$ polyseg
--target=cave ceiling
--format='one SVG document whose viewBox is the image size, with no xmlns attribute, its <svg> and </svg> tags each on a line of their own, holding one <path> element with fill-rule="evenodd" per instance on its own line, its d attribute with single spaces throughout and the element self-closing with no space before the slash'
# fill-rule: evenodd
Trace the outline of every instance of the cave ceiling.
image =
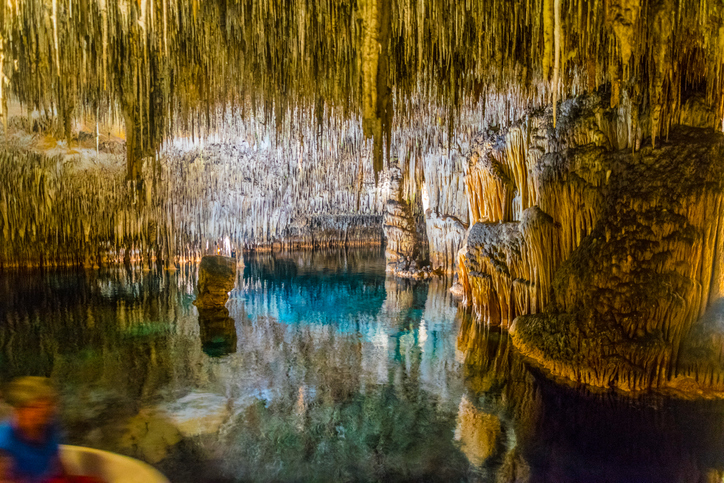
<svg viewBox="0 0 724 483">
<path fill-rule="evenodd" d="M 313 144 L 322 136 L 340 137 L 351 131 L 356 143 L 373 138 L 375 171 L 379 171 L 393 132 L 431 121 L 451 134 L 469 109 L 484 109 L 486 117 L 498 123 L 514 122 L 524 111 L 598 89 L 606 89 L 612 107 L 625 104 L 635 119 L 645 114 L 652 144 L 676 122 L 686 97 L 697 94 L 722 118 L 722 54 L 724 50 L 723 3 L 715 0 L 462 0 L 67 0 L 1 0 L 0 5 L 0 102 L 3 120 L 7 125 L 9 102 L 53 118 L 60 136 L 70 137 L 74 121 L 123 125 L 126 133 L 129 176 L 134 176 L 137 161 L 158 151 L 165 141 L 176 136 L 205 137 L 234 122 L 274 131 L 280 140 Z"/>
</svg>

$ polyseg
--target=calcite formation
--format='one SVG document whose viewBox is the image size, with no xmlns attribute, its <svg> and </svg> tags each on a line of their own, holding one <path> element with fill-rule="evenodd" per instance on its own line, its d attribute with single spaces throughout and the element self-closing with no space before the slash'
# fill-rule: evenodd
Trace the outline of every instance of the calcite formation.
<svg viewBox="0 0 724 483">
<path fill-rule="evenodd" d="M 469 224 L 469 211 L 465 188 L 465 169 L 468 161 L 460 152 L 425 156 L 423 165 L 424 181 L 421 191 L 429 250 L 430 266 L 433 271 L 450 273 L 455 271 L 457 264 L 457 255 L 463 244 Z"/>
<path fill-rule="evenodd" d="M 551 284 L 551 276 L 555 267 L 555 259 L 546 249 L 551 240 L 555 241 L 558 237 L 557 228 L 552 218 L 537 207 L 526 209 L 520 222 L 497 223 L 476 223 L 468 233 L 467 248 L 464 254 L 465 262 L 460 269 L 463 289 L 475 312 L 486 325 L 500 325 L 506 328 L 517 314 L 536 313 L 546 305 Z"/>
<path fill-rule="evenodd" d="M 390 197 L 387 201 L 385 209 L 384 224 L 385 235 L 387 240 L 385 256 L 388 266 L 395 267 L 399 264 L 408 266 L 412 262 L 418 261 L 421 241 L 418 241 L 416 221 L 409 204 L 401 194 L 401 180 L 402 176 L 399 168 L 393 168 L 390 172 L 389 182 L 390 186 Z"/>
<path fill-rule="evenodd" d="M 555 275 L 552 290 L 553 301 L 543 314 L 522 316 L 515 321 L 514 342 L 525 352 L 536 358 L 556 373 L 596 386 L 615 386 L 631 390 L 647 389 L 652 386 L 677 387 L 691 384 L 705 390 L 722 391 L 720 356 L 682 352 L 695 324 L 723 294 L 722 276 L 721 206 L 723 193 L 722 135 L 696 129 L 679 128 L 656 150 L 645 148 L 635 154 L 619 153 L 606 157 L 605 169 L 611 171 L 598 212 L 600 217 L 589 236 L 584 237 Z M 705 349 L 719 353 L 722 339 L 711 337 Z M 678 364 L 680 356 L 688 363 L 682 366 Z"/>
<path fill-rule="evenodd" d="M 194 304 L 200 309 L 219 309 L 223 308 L 228 300 L 230 291 L 234 288 L 236 279 L 236 261 L 232 258 L 221 256 L 204 256 L 199 266 L 199 271 L 197 287 L 198 294 Z"/>
<path fill-rule="evenodd" d="M 142 159 L 153 155 L 166 139 L 179 134 L 197 136 L 215 132 L 238 111 L 244 119 L 261 112 L 264 131 L 268 122 L 287 139 L 325 149 L 315 138 L 332 123 L 356 115 L 364 121 L 356 141 L 375 138 L 374 172 L 383 170 L 382 145 L 392 152 L 398 126 L 414 124 L 421 114 L 417 104 L 449 107 L 441 119 L 431 115 L 426 121 L 452 133 L 460 126 L 470 105 L 482 101 L 489 121 L 511 123 L 532 106 L 543 106 L 605 86 L 611 87 L 610 106 L 630 108 L 636 143 L 646 134 L 653 144 L 667 133 L 685 100 L 680 87 L 704 82 L 708 102 L 722 118 L 721 85 L 722 6 L 716 1 L 688 2 L 627 0 L 603 2 L 549 0 L 535 1 L 478 0 L 452 4 L 438 0 L 368 0 L 357 2 L 313 2 L 162 0 L 28 0 L 3 2 L 0 12 L 0 58 L 3 62 L 0 102 L 6 117 L 8 99 L 17 98 L 30 108 L 56 113 L 58 130 L 69 135 L 76 118 L 123 122 L 129 143 L 127 172 L 130 179 L 140 174 Z M 638 110 L 650 111 L 648 127 L 636 121 Z"/>
<path fill-rule="evenodd" d="M 465 188 L 465 158 L 458 152 L 447 154 L 439 153 L 429 153 L 418 163 L 392 167 L 383 174 L 381 189 L 388 197 L 385 208 L 384 227 L 386 242 L 386 258 L 389 271 L 399 276 L 413 278 L 426 278 L 444 273 L 453 273 L 457 267 L 458 253 L 463 244 L 468 226 L 468 207 Z"/>
<path fill-rule="evenodd" d="M 270 149 L 254 149 L 244 142 L 206 145 L 202 147 L 169 147 L 159 159 L 144 165 L 140 190 L 126 181 L 122 140 L 104 135 L 97 152 L 94 140 L 78 132 L 78 146 L 71 148 L 49 136 L 18 129 L 9 137 L 0 155 L 0 267 L 35 266 L 98 266 L 126 262 L 150 267 L 157 264 L 171 268 L 198 260 L 218 244 L 241 253 L 245 249 L 316 248 L 334 246 L 352 246 L 383 243 L 382 214 L 386 193 L 375 185 L 371 167 L 365 168 L 361 157 L 358 166 L 363 169 L 352 172 L 336 170 L 328 163 L 312 162 L 293 165 Z"/>
<path fill-rule="evenodd" d="M 468 182 L 474 224 L 469 230 L 458 273 L 466 302 L 472 306 L 479 324 L 511 328 L 514 345 L 553 374 L 595 386 L 640 390 L 653 387 L 691 392 L 721 392 L 720 338 L 713 323 L 698 322 L 722 295 L 721 229 L 722 171 L 722 135 L 706 129 L 707 111 L 690 117 L 693 126 L 674 128 L 656 149 L 646 146 L 635 152 L 616 149 L 616 116 L 606 107 L 606 99 L 592 96 L 564 103 L 555 129 L 547 112 L 534 114 L 506 133 L 488 133 L 470 159 L 471 167 Z"/>
<path fill-rule="evenodd" d="M 590 384 L 633 389 L 670 386 L 719 390 L 718 317 L 706 314 L 720 296 L 718 138 L 712 130 L 724 127 L 724 8 L 719 1 L 467 0 L 367 0 L 355 2 L 244 0 L 12 0 L 0 2 L 0 112 L 4 135 L 0 168 L 1 266 L 101 265 L 117 261 L 174 267 L 197 259 L 219 243 L 232 248 L 317 248 L 378 243 L 386 232 L 388 270 L 399 275 L 416 276 L 457 272 L 459 291 L 481 325 L 513 328 L 515 344 L 553 373 Z"/>
<path fill-rule="evenodd" d="M 349 214 L 345 215 L 319 215 L 313 216 L 301 215 L 293 220 L 284 230 L 280 241 L 274 245 L 287 250 L 302 249 L 312 249 L 336 247 L 358 247 L 383 243 L 383 232 L 380 228 L 383 217 L 379 215 Z"/>
</svg>

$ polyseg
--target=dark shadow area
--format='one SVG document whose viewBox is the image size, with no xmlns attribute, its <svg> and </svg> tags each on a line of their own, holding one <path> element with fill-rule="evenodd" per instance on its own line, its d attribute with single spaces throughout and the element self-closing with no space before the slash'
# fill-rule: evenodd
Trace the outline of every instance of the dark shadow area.
<svg viewBox="0 0 724 483">
<path fill-rule="evenodd" d="M 203 352 L 212 357 L 220 357 L 236 352 L 237 346 L 237 333 L 234 319 L 229 316 L 229 311 L 226 307 L 215 309 L 199 309 L 199 316 L 200 336 Z"/>
</svg>

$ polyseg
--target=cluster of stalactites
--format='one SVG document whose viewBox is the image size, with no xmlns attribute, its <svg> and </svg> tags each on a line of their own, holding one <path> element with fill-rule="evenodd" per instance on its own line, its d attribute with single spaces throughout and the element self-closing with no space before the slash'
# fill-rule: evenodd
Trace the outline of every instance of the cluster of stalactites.
<svg viewBox="0 0 724 483">
<path fill-rule="evenodd" d="M 555 276 L 550 307 L 542 314 L 530 315 L 516 319 L 513 337 L 516 346 L 555 374 L 580 382 L 601 387 L 614 386 L 631 391 L 668 386 L 678 391 L 724 391 L 724 359 L 722 355 L 721 304 L 724 293 L 724 258 L 722 254 L 722 168 L 719 144 L 722 135 L 705 130 L 678 127 L 671 142 L 656 150 L 644 150 L 635 154 L 620 152 L 603 156 L 597 148 L 583 148 L 569 154 L 565 169 L 571 173 L 566 184 L 575 189 L 585 175 L 582 165 L 599 174 L 590 178 L 606 182 L 606 193 L 595 202 L 594 219 L 584 223 L 595 226 L 589 236 L 582 239 Z M 558 199 L 583 206 L 583 197 L 573 198 L 559 191 Z M 585 216 L 568 216 L 568 223 L 579 224 Z M 551 185 L 558 184 L 550 176 Z"/>
<path fill-rule="evenodd" d="M 498 223 L 477 223 L 469 231 L 466 246 L 461 253 L 462 259 L 459 266 L 459 273 L 466 300 L 472 307 L 477 318 L 483 325 L 509 327 L 517 315 L 539 312 L 548 304 L 553 275 L 561 261 L 555 256 L 559 239 L 558 228 L 551 217 L 536 207 L 525 209 L 520 222 Z"/>
<path fill-rule="evenodd" d="M 293 161 L 272 151 L 254 150 L 247 145 L 216 144 L 189 151 L 168 148 L 158 160 L 143 165 L 139 190 L 127 183 L 121 155 L 79 147 L 80 152 L 55 149 L 39 153 L 36 145 L 11 147 L 14 139 L 0 155 L 0 266 L 60 266 L 73 265 L 96 266 L 118 262 L 151 264 L 163 262 L 168 267 L 195 261 L 202 255 L 220 248 L 228 255 L 231 248 L 288 247 L 347 246 L 381 243 L 381 217 L 385 196 L 375 187 L 373 170 L 364 159 L 345 159 L 345 164 L 360 169 L 340 170 L 334 161 L 310 162 L 303 158 Z"/>
<path fill-rule="evenodd" d="M 626 118 L 604 105 L 606 99 L 593 95 L 565 101 L 560 108 L 566 115 L 559 118 L 557 128 L 553 128 L 552 109 L 537 112 L 501 131 L 488 131 L 476 140 L 472 148 L 465 179 L 471 222 L 466 244 L 458 255 L 458 273 L 466 304 L 472 305 L 479 319 L 487 324 L 508 327 L 517 315 L 541 312 L 548 304 L 553 275 L 558 268 L 592 231 L 600 214 L 601 188 L 607 182 L 609 173 L 603 160 L 604 153 L 616 143 L 620 124 L 626 126 Z"/>
<path fill-rule="evenodd" d="M 165 139 L 181 132 L 196 135 L 217 131 L 218 112 L 230 109 L 245 119 L 263 113 L 266 129 L 284 132 L 285 142 L 302 142 L 290 117 L 303 122 L 318 134 L 331 118 L 364 120 L 366 134 L 391 146 L 393 131 L 420 117 L 417 103 L 448 107 L 443 125 L 453 133 L 465 107 L 491 96 L 489 117 L 508 124 L 530 106 L 542 106 L 610 84 L 612 106 L 625 105 L 631 115 L 634 144 L 649 134 L 653 142 L 675 122 L 689 90 L 704 90 L 707 104 L 716 107 L 716 120 L 722 117 L 721 49 L 724 42 L 721 4 L 710 0 L 690 2 L 626 0 L 599 3 L 582 0 L 475 0 L 452 3 L 441 0 L 314 1 L 270 0 L 13 0 L 0 2 L 0 113 L 7 121 L 7 100 L 12 95 L 28 108 L 56 114 L 63 132 L 69 135 L 73 119 L 123 120 L 129 142 L 128 175 L 138 177 L 142 158 L 154 154 Z M 381 143 L 375 142 L 375 172 L 383 168 L 379 154 Z M 651 120 L 645 125 L 637 121 L 643 112 Z"/>
</svg>

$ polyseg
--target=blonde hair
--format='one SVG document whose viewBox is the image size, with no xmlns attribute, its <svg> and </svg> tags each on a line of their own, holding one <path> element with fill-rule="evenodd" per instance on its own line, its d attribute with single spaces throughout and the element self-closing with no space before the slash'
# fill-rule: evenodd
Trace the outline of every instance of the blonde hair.
<svg viewBox="0 0 724 483">
<path fill-rule="evenodd" d="M 15 408 L 27 406 L 39 400 L 47 400 L 56 401 L 57 394 L 48 378 L 42 377 L 27 376 L 15 379 L 7 387 L 5 393 L 5 398 L 8 403 Z"/>
</svg>

